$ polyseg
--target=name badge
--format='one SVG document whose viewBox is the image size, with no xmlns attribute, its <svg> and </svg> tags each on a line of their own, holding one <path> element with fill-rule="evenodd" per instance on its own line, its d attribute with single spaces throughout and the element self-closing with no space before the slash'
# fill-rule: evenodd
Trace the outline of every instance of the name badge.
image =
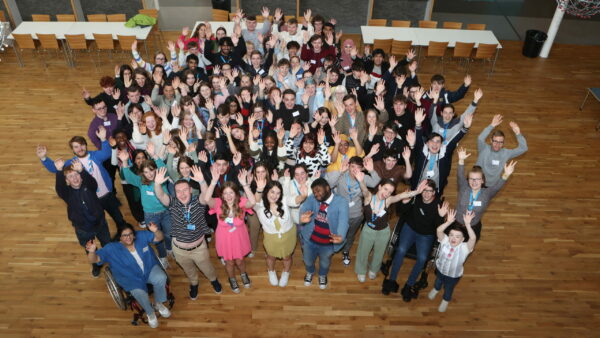
<svg viewBox="0 0 600 338">
<path fill-rule="evenodd" d="M 378 217 L 382 217 L 386 214 L 386 210 L 380 210 L 378 214 L 377 215 Z"/>
<path fill-rule="evenodd" d="M 342 68 L 347 71 L 348 70 L 350 69 L 350 66 L 346 66 Z"/>
<path fill-rule="evenodd" d="M 434 176 L 435 174 L 434 170 L 428 170 L 426 174 L 427 178 L 430 178 Z"/>
<path fill-rule="evenodd" d="M 297 79 L 302 79 L 303 75 L 302 74 L 298 74 L 297 76 L 296 74 Z"/>
<path fill-rule="evenodd" d="M 237 229 L 235 226 L 233 227 L 232 228 L 228 230 L 231 234 L 233 232 Z"/>
<path fill-rule="evenodd" d="M 104 124 L 102 125 L 107 126 L 111 126 L 111 122 L 110 121 L 106 121 L 102 123 Z"/>
<path fill-rule="evenodd" d="M 480 201 L 473 201 L 473 206 L 477 206 L 480 207 L 482 206 L 482 202 Z"/>
<path fill-rule="evenodd" d="M 352 200 L 349 204 L 349 207 L 353 207 L 355 204 L 354 200 L 353 202 Z"/>
<path fill-rule="evenodd" d="M 155 195 L 153 191 L 146 191 L 146 195 L 153 196 Z"/>
<path fill-rule="evenodd" d="M 496 160 L 492 160 L 492 165 L 499 166 L 500 162 L 501 161 Z"/>
<path fill-rule="evenodd" d="M 147 246 L 143 248 L 142 252 L 145 252 L 143 253 L 148 252 L 149 248 L 148 246 Z"/>
<path fill-rule="evenodd" d="M 311 65 L 312 64 L 316 64 L 318 62 L 315 60 L 310 60 Z"/>
<path fill-rule="evenodd" d="M 192 231 L 196 229 L 196 226 L 193 224 L 187 224 L 187 230 L 191 230 Z"/>
<path fill-rule="evenodd" d="M 419 208 L 420 213 L 424 216 L 425 216 L 425 214 L 422 208 Z"/>
<path fill-rule="evenodd" d="M 374 229 L 375 228 L 375 224 L 371 222 L 368 222 L 367 224 L 369 227 Z"/>
<path fill-rule="evenodd" d="M 233 224 L 234 220 L 233 217 L 227 217 L 225 220 L 225 222 L 229 224 Z"/>
<path fill-rule="evenodd" d="M 262 75 L 265 71 L 262 69 L 261 68 L 258 72 L 258 74 Z"/>
<path fill-rule="evenodd" d="M 296 117 L 300 115 L 300 112 L 298 111 L 296 111 L 291 114 L 295 117 Z"/>
</svg>

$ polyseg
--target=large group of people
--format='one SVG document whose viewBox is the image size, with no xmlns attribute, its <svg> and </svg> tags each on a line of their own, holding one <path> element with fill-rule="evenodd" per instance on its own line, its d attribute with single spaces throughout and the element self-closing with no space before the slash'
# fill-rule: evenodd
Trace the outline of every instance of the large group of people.
<svg viewBox="0 0 600 338">
<path fill-rule="evenodd" d="M 305 264 L 304 286 L 311 286 L 316 275 L 320 289 L 326 289 L 333 255 L 340 253 L 342 265 L 353 267 L 360 284 L 377 278 L 391 235 L 390 221 L 396 212 L 402 221 L 391 271 L 383 281 L 382 292 L 386 295 L 399 289 L 396 279 L 409 248 L 416 245 L 417 260 L 401 292 L 406 302 L 419 296 L 415 283 L 437 241 L 436 282 L 428 297 L 433 299 L 443 286 L 445 292 L 438 311 L 445 311 L 463 271 L 463 264 L 482 235 L 482 215 L 516 168 L 513 159 L 528 150 L 526 142 L 516 122 L 509 122 L 520 146 L 505 150 L 500 114 L 478 136 L 476 165 L 465 169 L 468 151 L 456 146 L 469 132 L 484 91 L 478 89 L 469 94 L 472 79 L 468 74 L 457 91 L 447 89 L 443 75 L 434 75 L 427 85 L 419 77 L 414 50 L 399 58 L 367 45 L 361 51 L 351 39 L 342 40 L 335 21 L 306 11 L 300 23 L 294 17 L 285 21 L 282 10 L 263 9 L 264 24 L 258 30 L 256 17 L 237 11 L 232 33 L 204 22 L 193 29 L 184 28 L 178 42 L 168 42 L 167 53 L 157 52 L 152 61 L 144 60 L 132 44 L 133 62 L 115 67 L 114 75 L 100 78 L 101 93 L 93 97 L 85 88 L 82 94 L 93 115 L 86 135 L 98 150 L 89 150 L 87 138 L 75 135 L 67 142 L 75 156 L 68 160 L 48 158 L 46 146 L 39 145 L 36 153 L 48 171 L 56 174 L 56 193 L 66 202 L 68 217 L 97 277 L 106 262 L 120 286 L 134 296 L 146 312 L 150 327 L 159 325 L 145 285 L 153 284 L 156 309 L 163 318 L 169 316 L 164 289 L 170 259 L 176 261 L 189 280 L 189 298 L 198 299 L 199 269 L 217 294 L 223 291 L 207 249 L 212 243 L 225 268 L 232 293 L 252 286 L 246 263 L 261 247 L 259 240 L 262 234 L 269 284 L 285 288 L 291 278 L 292 258 L 299 255 Z M 458 198 L 453 204 L 443 198 L 455 151 L 458 155 L 457 174 Z M 136 227 L 124 219 L 114 185 L 117 175 Z M 464 114 L 456 113 L 454 103 L 473 96 Z M 104 211 L 114 220 L 118 232 L 111 238 Z M 282 273 L 277 273 L 277 260 L 282 261 Z M 352 258 L 354 241 L 359 243 Z"/>
</svg>

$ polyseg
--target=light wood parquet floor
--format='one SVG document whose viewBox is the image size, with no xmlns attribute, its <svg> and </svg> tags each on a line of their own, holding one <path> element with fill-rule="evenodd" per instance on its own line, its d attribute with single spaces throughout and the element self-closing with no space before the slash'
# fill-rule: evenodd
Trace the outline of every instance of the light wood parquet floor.
<svg viewBox="0 0 600 338">
<path fill-rule="evenodd" d="M 379 293 L 382 277 L 359 284 L 352 268 L 344 268 L 339 255 L 334 256 L 329 289 L 307 288 L 301 283 L 304 271 L 299 248 L 296 253 L 290 284 L 285 290 L 269 286 L 262 251 L 247 261 L 253 286 L 236 296 L 225 286 L 223 295 L 214 295 L 205 279 L 201 281 L 199 300 L 191 302 L 187 297 L 187 279 L 177 266 L 169 270 L 176 298 L 172 319 L 160 320 L 161 327 L 154 331 L 145 326 L 130 326 L 131 313 L 116 309 L 102 279 L 91 279 L 88 265 L 67 219 L 65 205 L 54 193 L 54 177 L 44 170 L 33 151 L 38 142 L 46 144 L 53 158 L 70 156 L 67 141 L 72 135 L 85 135 L 92 113 L 79 96 L 83 86 L 95 93 L 100 75 L 112 74 L 115 61 L 104 60 L 96 69 L 85 54 L 76 69 L 67 68 L 62 60 L 53 56 L 46 67 L 26 52 L 26 68 L 19 68 L 11 50 L 1 56 L 0 85 L 2 131 L 0 141 L 0 212 L 2 216 L 0 254 L 0 337 L 96 336 L 140 335 L 189 337 L 272 336 L 454 336 L 487 336 L 591 337 L 600 326 L 600 192 L 600 135 L 593 129 L 600 117 L 600 103 L 590 99 L 582 113 L 578 109 L 587 87 L 600 85 L 600 47 L 556 45 L 549 59 L 529 59 L 521 56 L 519 42 L 505 42 L 494 76 L 487 78 L 480 63 L 472 66 L 473 88 L 480 87 L 485 91 L 471 132 L 461 143 L 475 153 L 476 135 L 490 122 L 494 113 L 503 113 L 508 148 L 517 144 L 507 124 L 511 119 L 518 122 L 529 143 L 529 152 L 520 158 L 515 173 L 483 218 L 483 239 L 466 265 L 465 274 L 445 315 L 437 312 L 438 301 L 429 301 L 424 293 L 415 301 L 405 304 L 397 293 L 386 297 Z M 449 88 L 456 88 L 464 76 L 455 62 L 447 63 L 445 73 Z M 432 60 L 424 60 L 420 72 L 422 84 L 439 68 Z M 456 178 L 454 169 L 446 191 L 450 202 L 455 200 Z M 402 285 L 414 261 L 407 259 L 398 280 Z M 227 274 L 210 250 L 221 281 L 225 283 Z M 129 222 L 133 220 L 126 207 L 122 208 Z M 458 103 L 461 113 L 469 100 Z M 466 164 L 474 164 L 475 154 Z"/>
</svg>

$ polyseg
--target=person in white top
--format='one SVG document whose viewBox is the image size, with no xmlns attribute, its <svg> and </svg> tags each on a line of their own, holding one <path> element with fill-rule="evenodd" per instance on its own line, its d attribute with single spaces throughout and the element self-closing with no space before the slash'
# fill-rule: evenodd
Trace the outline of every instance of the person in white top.
<svg viewBox="0 0 600 338">
<path fill-rule="evenodd" d="M 262 226 L 264 234 L 263 244 L 265 248 L 269 280 L 271 285 L 283 287 L 287 285 L 292 265 L 292 254 L 296 245 L 296 227 L 293 222 L 291 212 L 284 198 L 284 191 L 281 184 L 277 181 L 272 181 L 267 184 L 265 179 L 261 179 L 257 181 L 257 188 L 255 196 L 257 203 L 254 207 L 257 216 Z M 283 259 L 283 271 L 278 281 L 275 265 L 276 259 Z"/>
<path fill-rule="evenodd" d="M 443 286 L 444 290 L 443 299 L 438 309 L 439 312 L 445 312 L 452 297 L 453 290 L 463 274 L 463 266 L 467 258 L 473 250 L 476 243 L 476 236 L 471 226 L 471 222 L 475 214 L 473 211 L 467 211 L 464 215 L 465 226 L 464 227 L 455 221 L 456 217 L 456 210 L 450 209 L 448 213 L 446 222 L 440 225 L 437 229 L 437 238 L 440 243 L 436 260 L 436 280 L 433 289 L 430 291 L 428 296 L 430 300 L 434 299 Z M 468 239 L 465 243 L 465 230 L 468 235 Z M 449 227 L 451 228 L 446 236 L 445 230 Z"/>
<path fill-rule="evenodd" d="M 283 187 L 285 203 L 291 210 L 292 218 L 294 224 L 300 224 L 300 219 L 299 210 L 300 206 L 309 195 L 313 193 L 310 187 L 315 178 L 309 178 L 308 169 L 305 164 L 297 164 L 290 171 L 286 170 L 284 176 L 279 178 L 279 180 Z M 292 177 L 291 178 L 289 172 L 291 172 Z M 316 175 L 312 177 L 320 177 Z"/>
</svg>

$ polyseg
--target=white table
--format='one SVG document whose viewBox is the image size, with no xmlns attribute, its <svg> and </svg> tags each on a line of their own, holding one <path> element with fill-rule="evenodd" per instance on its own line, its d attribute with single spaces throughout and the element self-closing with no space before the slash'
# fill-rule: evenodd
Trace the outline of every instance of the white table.
<svg viewBox="0 0 600 338">
<path fill-rule="evenodd" d="M 233 31 L 235 24 L 235 22 L 231 21 L 208 21 L 208 22 L 211 26 L 211 31 L 212 29 L 213 34 L 216 34 L 217 28 L 221 27 L 225 28 L 227 32 L 227 36 L 231 36 L 231 34 Z M 195 31 L 196 27 L 201 24 L 206 22 L 207 21 L 197 21 L 194 26 L 193 30 L 189 33 L 191 34 Z M 257 22 L 256 26 L 256 30 L 258 30 L 262 29 L 263 23 L 261 22 Z M 240 24 L 242 29 L 246 29 L 247 28 L 245 23 L 245 19 Z"/>
<path fill-rule="evenodd" d="M 86 40 L 94 40 L 93 34 L 112 34 L 114 40 L 118 39 L 117 35 L 134 36 L 139 40 L 146 40 L 153 26 L 141 28 L 142 27 L 127 28 L 123 22 L 23 22 L 11 33 L 16 34 L 30 34 L 35 39 L 37 39 L 37 33 L 48 34 L 55 34 L 60 41 L 66 53 L 65 35 L 69 35 L 84 34 Z M 20 65 L 23 66 L 18 50 L 14 43 L 13 46 Z M 146 56 L 148 57 L 147 43 L 143 43 L 146 49 Z M 8 39 L 14 39 L 11 34 Z"/>
</svg>

